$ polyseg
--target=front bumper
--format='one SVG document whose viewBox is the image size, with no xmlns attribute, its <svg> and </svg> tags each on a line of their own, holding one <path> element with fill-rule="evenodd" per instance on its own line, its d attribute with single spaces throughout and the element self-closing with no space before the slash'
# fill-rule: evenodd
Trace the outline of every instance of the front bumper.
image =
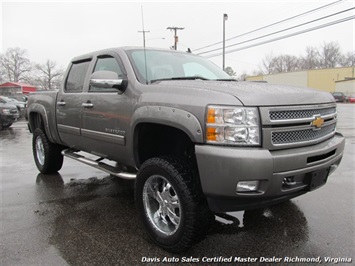
<svg viewBox="0 0 355 266">
<path fill-rule="evenodd" d="M 19 117 L 19 115 L 17 112 L 16 114 L 4 115 L 5 114 L 1 115 L 1 122 L 6 124 L 11 123 L 12 123 L 16 122 Z"/>
<path fill-rule="evenodd" d="M 242 148 L 207 145 L 196 145 L 195 149 L 202 189 L 207 198 L 210 209 L 215 212 L 230 211 L 234 211 L 262 207 L 280 202 L 300 195 L 320 186 L 326 182 L 327 177 L 339 164 L 342 158 L 344 149 L 345 142 L 344 138 L 341 134 L 337 133 L 334 137 L 319 144 L 305 147 L 274 151 L 270 151 L 265 149 L 248 147 Z M 238 193 L 236 189 L 238 181 L 259 181 L 258 191 Z M 314 184 L 312 176 L 319 175 L 324 176 L 324 182 Z M 294 181 L 291 185 L 284 180 L 289 177 Z"/>
</svg>

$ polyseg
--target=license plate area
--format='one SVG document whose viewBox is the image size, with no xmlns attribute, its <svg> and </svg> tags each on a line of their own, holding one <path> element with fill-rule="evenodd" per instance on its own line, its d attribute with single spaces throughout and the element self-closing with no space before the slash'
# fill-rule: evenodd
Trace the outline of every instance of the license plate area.
<svg viewBox="0 0 355 266">
<path fill-rule="evenodd" d="M 323 169 L 312 172 L 307 174 L 307 178 L 309 181 L 308 190 L 311 191 L 316 189 L 324 185 L 327 181 L 327 180 L 329 173 L 330 168 L 325 168 L 327 169 Z"/>
</svg>

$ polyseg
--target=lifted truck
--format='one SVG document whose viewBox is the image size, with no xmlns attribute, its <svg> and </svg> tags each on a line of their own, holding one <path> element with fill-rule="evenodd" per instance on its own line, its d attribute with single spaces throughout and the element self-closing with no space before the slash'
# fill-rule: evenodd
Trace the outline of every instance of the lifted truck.
<svg viewBox="0 0 355 266">
<path fill-rule="evenodd" d="M 45 174 L 60 171 L 65 156 L 100 169 L 120 178 L 135 179 L 135 196 L 137 209 L 146 230 L 156 244 L 170 252 L 180 252 L 187 249 L 204 236 L 213 218 L 213 213 L 259 208 L 284 201 L 313 190 L 325 184 L 328 177 L 340 163 L 344 148 L 344 137 L 336 131 L 337 114 L 335 101 L 331 94 L 310 89 L 248 82 L 237 82 L 215 65 L 207 60 L 189 53 L 166 50 L 125 47 L 99 51 L 74 58 L 68 67 L 59 92 L 43 92 L 32 95 L 28 103 L 29 126 L 33 136 L 33 149 L 34 159 L 39 171 Z"/>
</svg>

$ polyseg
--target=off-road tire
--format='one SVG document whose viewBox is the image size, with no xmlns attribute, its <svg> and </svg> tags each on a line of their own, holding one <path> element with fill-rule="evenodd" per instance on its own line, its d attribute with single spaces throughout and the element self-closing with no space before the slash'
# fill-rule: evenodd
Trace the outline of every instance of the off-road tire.
<svg viewBox="0 0 355 266">
<path fill-rule="evenodd" d="M 137 209 L 144 226 L 150 237 L 157 245 L 166 250 L 173 253 L 179 253 L 185 251 L 198 241 L 202 240 L 206 233 L 214 216 L 210 211 L 198 180 L 197 172 L 192 164 L 189 163 L 187 159 L 173 156 L 165 156 L 148 159 L 141 167 L 137 175 L 135 186 L 135 197 Z M 164 180 L 171 185 L 173 192 L 172 194 L 177 196 L 179 204 L 178 214 L 179 218 L 179 224 L 169 232 L 162 232 L 154 221 L 150 218 L 154 212 L 153 208 L 148 208 L 145 199 L 149 198 L 146 192 L 151 180 Z M 161 214 L 160 210 L 163 203 L 159 203 L 154 197 L 150 197 L 152 203 L 156 202 L 155 206 L 161 206 L 156 210 L 155 214 Z M 170 216 L 166 215 L 166 221 L 171 222 Z M 164 196 L 162 192 L 158 194 Z M 157 195 L 153 193 L 149 195 Z"/>
<path fill-rule="evenodd" d="M 38 127 L 33 133 L 33 139 L 32 144 L 34 160 L 39 171 L 43 174 L 50 174 L 55 173 L 61 169 L 63 162 L 63 157 L 61 153 L 62 147 L 49 141 L 49 140 L 45 133 Z"/>
</svg>

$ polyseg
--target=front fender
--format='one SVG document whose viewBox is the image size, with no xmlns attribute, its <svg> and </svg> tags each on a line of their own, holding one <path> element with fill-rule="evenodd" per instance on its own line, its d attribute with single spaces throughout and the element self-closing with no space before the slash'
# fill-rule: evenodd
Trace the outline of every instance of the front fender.
<svg viewBox="0 0 355 266">
<path fill-rule="evenodd" d="M 203 143 L 203 131 L 201 126 L 197 118 L 191 113 L 180 109 L 162 106 L 147 106 L 136 109 L 132 117 L 132 121 L 131 128 L 135 131 L 136 126 L 141 123 L 152 123 L 165 125 L 173 127 L 181 130 L 186 133 L 193 143 Z"/>
</svg>

